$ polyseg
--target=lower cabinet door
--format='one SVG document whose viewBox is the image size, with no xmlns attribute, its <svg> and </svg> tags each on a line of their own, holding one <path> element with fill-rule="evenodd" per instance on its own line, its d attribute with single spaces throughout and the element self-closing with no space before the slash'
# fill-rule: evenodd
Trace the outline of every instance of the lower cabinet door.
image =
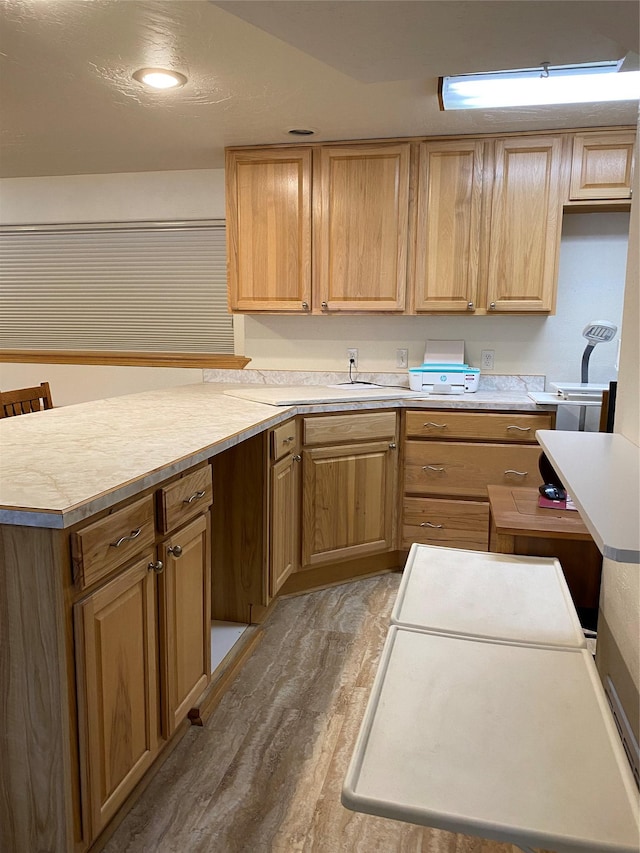
<svg viewBox="0 0 640 853">
<path fill-rule="evenodd" d="M 159 745 L 158 724 L 157 655 L 155 578 L 150 566 L 154 557 L 152 551 L 74 607 L 76 642 L 82 795 L 84 819 L 90 822 L 90 834 L 93 839 L 109 821 L 154 760 Z"/>
<path fill-rule="evenodd" d="M 465 501 L 405 497 L 403 506 L 402 547 L 407 549 L 414 543 L 437 545 L 484 551 L 488 551 L 489 525 L 489 504 L 485 502 Z"/>
<path fill-rule="evenodd" d="M 303 470 L 302 569 L 388 551 L 394 547 L 394 514 L 396 487 L 397 457 L 394 442 L 382 441 L 377 442 L 311 449 L 303 451 Z"/>
<path fill-rule="evenodd" d="M 296 454 L 290 454 L 272 466 L 271 475 L 270 544 L 270 563 L 269 596 L 274 597 L 291 573 L 298 569 L 300 561 L 300 516 L 299 507 L 300 457 Z"/>
<path fill-rule="evenodd" d="M 205 513 L 161 543 L 159 558 L 165 565 L 159 579 L 161 638 L 163 730 L 166 736 L 170 736 L 192 707 L 210 680 L 211 664 L 211 649 L 210 538 L 209 513 Z"/>
</svg>

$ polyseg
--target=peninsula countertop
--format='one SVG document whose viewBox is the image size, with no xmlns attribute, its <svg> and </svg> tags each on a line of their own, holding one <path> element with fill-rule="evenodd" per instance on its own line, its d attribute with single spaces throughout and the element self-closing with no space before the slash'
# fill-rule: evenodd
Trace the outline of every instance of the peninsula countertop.
<svg viewBox="0 0 640 853">
<path fill-rule="evenodd" d="M 276 406 L 240 399 L 223 393 L 232 386 L 213 383 L 202 383 L 111 398 L 0 420 L 0 523 L 64 529 L 101 510 L 110 507 L 297 414 L 394 408 L 548 411 L 555 407 L 537 406 L 524 391 L 485 391 L 457 396 L 433 395 L 429 397 L 322 403 L 300 406 Z"/>
</svg>

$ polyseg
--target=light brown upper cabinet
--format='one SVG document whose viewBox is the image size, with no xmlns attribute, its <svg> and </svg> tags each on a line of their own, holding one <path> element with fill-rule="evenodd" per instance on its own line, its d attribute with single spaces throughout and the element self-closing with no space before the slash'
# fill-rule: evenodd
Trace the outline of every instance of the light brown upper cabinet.
<svg viewBox="0 0 640 853">
<path fill-rule="evenodd" d="M 635 136 L 632 131 L 575 134 L 573 141 L 573 153 L 571 167 L 570 200 L 617 199 L 630 199 Z"/>
<path fill-rule="evenodd" d="M 479 269 L 479 257 L 483 179 L 484 142 L 477 140 L 422 142 L 419 147 L 416 254 L 414 305 L 415 312 L 467 312 L 476 310 Z"/>
<path fill-rule="evenodd" d="M 557 259 L 560 241 L 562 208 L 562 135 L 504 138 L 480 140 L 474 139 L 421 143 L 419 147 L 416 252 L 413 310 L 417 313 L 453 312 L 501 313 L 552 312 L 555 302 Z"/>
<path fill-rule="evenodd" d="M 261 311 L 305 313 L 311 311 L 311 148 L 288 147 L 283 149 L 226 151 L 226 166 L 227 247 L 229 304 L 231 312 L 256 312 Z"/>
<path fill-rule="evenodd" d="M 409 209 L 410 143 L 365 145 L 322 146 L 317 153 L 319 163 L 314 178 L 314 308 L 326 312 L 403 312 L 405 304 Z"/>
<path fill-rule="evenodd" d="M 561 234 L 563 193 L 561 172 L 563 139 L 561 135 L 496 139 L 494 143 L 493 174 L 488 240 L 487 305 L 489 312 L 530 312 L 549 313 L 554 310 L 557 284 L 557 268 Z"/>
</svg>

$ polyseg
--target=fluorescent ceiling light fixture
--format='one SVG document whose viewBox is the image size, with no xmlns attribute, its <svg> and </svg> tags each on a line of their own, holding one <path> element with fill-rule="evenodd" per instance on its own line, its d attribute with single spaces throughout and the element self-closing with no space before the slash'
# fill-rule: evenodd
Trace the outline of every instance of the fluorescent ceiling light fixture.
<svg viewBox="0 0 640 853">
<path fill-rule="evenodd" d="M 640 96 L 640 71 L 619 71 L 621 63 L 615 60 L 577 65 L 553 66 L 546 62 L 535 68 L 452 76 L 440 78 L 441 110 L 508 107 L 555 104 L 584 103 L 627 100 L 637 100 Z"/>
<path fill-rule="evenodd" d="M 135 80 L 152 88 L 159 89 L 168 89 L 183 86 L 187 81 L 187 77 L 178 72 L 157 68 L 144 68 L 136 71 L 132 75 Z"/>
</svg>

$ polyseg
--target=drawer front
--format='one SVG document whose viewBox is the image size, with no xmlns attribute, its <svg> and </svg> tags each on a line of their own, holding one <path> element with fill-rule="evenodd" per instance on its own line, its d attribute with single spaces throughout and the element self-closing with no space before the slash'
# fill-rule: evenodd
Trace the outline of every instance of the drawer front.
<svg viewBox="0 0 640 853">
<path fill-rule="evenodd" d="M 81 588 L 85 588 L 125 563 L 142 550 L 153 546 L 155 537 L 153 496 L 149 495 L 105 517 L 82 528 L 71 536 L 72 554 L 76 581 Z"/>
<path fill-rule="evenodd" d="M 521 446 L 502 444 L 485 444 L 407 441 L 405 447 L 405 492 L 423 495 L 462 496 L 487 500 L 487 485 L 536 486 L 541 482 L 538 465 L 541 450 L 539 446 Z"/>
<path fill-rule="evenodd" d="M 162 533 L 167 533 L 207 509 L 213 503 L 212 478 L 211 466 L 207 465 L 203 468 L 194 471 L 165 487 L 160 489 L 158 493 L 159 525 Z"/>
<path fill-rule="evenodd" d="M 394 438 L 396 433 L 396 413 L 392 411 L 385 412 L 324 416 L 303 419 L 303 433 L 305 445 L 316 444 L 329 444 L 346 441 L 354 441 L 375 439 Z"/>
<path fill-rule="evenodd" d="M 402 548 L 408 548 L 414 543 L 437 545 L 484 551 L 488 551 L 489 521 L 489 504 L 481 502 L 447 500 L 423 498 L 405 498 L 403 505 Z"/>
<path fill-rule="evenodd" d="M 552 413 L 511 414 L 477 413 L 425 410 L 406 412 L 406 436 L 411 437 L 433 438 L 441 440 L 454 439 L 463 439 L 479 441 L 486 440 L 496 440 L 502 442 L 535 442 L 535 431 L 539 429 L 552 429 L 553 417 Z"/>
<path fill-rule="evenodd" d="M 297 446 L 296 435 L 296 421 L 292 419 L 272 430 L 271 435 L 271 459 L 275 462 L 282 458 L 288 453 L 295 450 Z"/>
</svg>

